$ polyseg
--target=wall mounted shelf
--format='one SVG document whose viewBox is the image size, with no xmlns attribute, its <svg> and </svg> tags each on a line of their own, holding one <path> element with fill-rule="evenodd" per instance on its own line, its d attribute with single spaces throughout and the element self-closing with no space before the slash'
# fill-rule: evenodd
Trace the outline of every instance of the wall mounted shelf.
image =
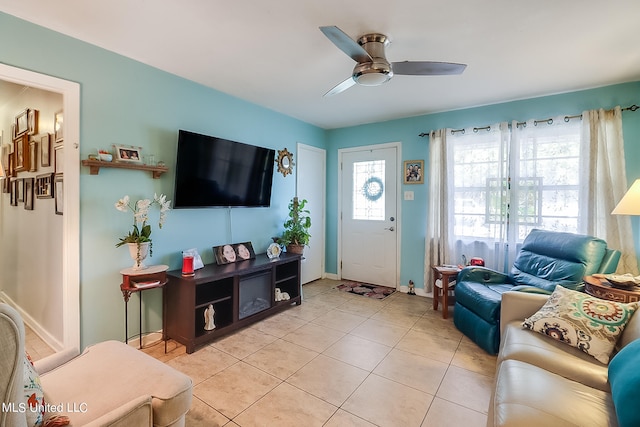
<svg viewBox="0 0 640 427">
<path fill-rule="evenodd" d="M 164 173 L 168 171 L 167 166 L 153 166 L 142 164 L 114 162 L 108 162 L 97 160 L 85 159 L 87 160 L 82 160 L 82 165 L 90 168 L 90 175 L 98 175 L 100 168 L 116 168 L 134 170 L 152 171 L 153 178 L 158 179 Z"/>
</svg>

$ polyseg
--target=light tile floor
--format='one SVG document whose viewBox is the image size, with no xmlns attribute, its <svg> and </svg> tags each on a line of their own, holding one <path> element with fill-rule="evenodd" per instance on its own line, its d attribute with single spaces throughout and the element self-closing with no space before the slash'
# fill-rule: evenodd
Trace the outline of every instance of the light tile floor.
<svg viewBox="0 0 640 427">
<path fill-rule="evenodd" d="M 162 341 L 142 350 L 188 375 L 194 381 L 194 399 L 185 424 L 189 427 L 312 426 L 338 427 L 385 426 L 411 427 L 485 426 L 496 361 L 464 336 L 453 326 L 451 306 L 449 319 L 442 319 L 442 311 L 433 311 L 431 299 L 397 293 L 381 301 L 335 290 L 340 281 L 320 280 L 303 286 L 303 303 L 221 339 L 188 355 L 184 347 L 171 340 L 166 355 Z M 26 346 L 35 361 L 54 352 L 26 327 Z"/>
<path fill-rule="evenodd" d="M 473 427 L 485 425 L 496 361 L 458 331 L 450 318 L 442 319 L 441 311 L 433 311 L 431 299 L 397 293 L 381 301 L 335 290 L 338 281 L 321 280 L 303 286 L 303 303 L 201 348 L 189 355 L 183 346 L 171 341 L 166 355 L 162 342 L 143 350 L 190 376 L 194 382 L 193 406 L 187 416 L 187 426 L 286 426 L 325 427 L 364 426 L 438 427 L 455 426 Z"/>
<path fill-rule="evenodd" d="M 29 327 L 25 323 L 25 348 L 29 354 L 33 361 L 39 360 L 56 352 L 55 351 L 47 344 Z"/>
</svg>

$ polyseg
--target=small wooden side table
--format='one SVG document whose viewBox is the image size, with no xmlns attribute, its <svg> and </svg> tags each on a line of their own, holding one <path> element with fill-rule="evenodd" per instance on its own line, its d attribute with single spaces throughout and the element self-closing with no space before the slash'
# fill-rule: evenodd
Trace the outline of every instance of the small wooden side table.
<svg viewBox="0 0 640 427">
<path fill-rule="evenodd" d="M 455 283 L 450 285 L 450 281 L 455 279 L 460 271 L 459 267 L 453 266 L 432 266 L 434 276 L 433 293 L 434 291 L 433 302 L 433 308 L 437 312 L 440 298 L 442 298 L 443 311 L 442 311 L 444 320 L 448 318 L 449 292 L 455 290 Z M 441 279 L 442 284 L 441 288 L 437 286 L 437 279 Z"/>
<path fill-rule="evenodd" d="M 139 336 L 140 342 L 140 348 L 142 348 L 142 291 L 163 287 L 169 281 L 166 277 L 166 271 L 170 268 L 166 265 L 155 265 L 142 270 L 135 270 L 131 268 L 124 269 L 119 272 L 122 274 L 122 282 L 120 287 L 125 303 L 125 343 L 128 343 L 128 302 L 132 293 L 139 292 L 139 324 L 140 332 Z M 164 327 L 165 306 L 166 302 L 163 294 L 163 329 Z"/>
<path fill-rule="evenodd" d="M 594 276 L 584 276 L 585 288 L 585 292 L 591 296 L 623 303 L 627 303 L 640 301 L 640 287 L 620 288 L 612 286 L 604 277 Z"/>
</svg>

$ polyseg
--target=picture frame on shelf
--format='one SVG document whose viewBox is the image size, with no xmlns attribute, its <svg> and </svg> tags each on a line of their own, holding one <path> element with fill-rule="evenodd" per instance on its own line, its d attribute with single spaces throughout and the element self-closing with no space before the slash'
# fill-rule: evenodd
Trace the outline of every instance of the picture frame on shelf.
<svg viewBox="0 0 640 427">
<path fill-rule="evenodd" d="M 29 171 L 30 167 L 30 159 L 29 140 L 28 136 L 25 132 L 23 135 L 14 140 L 14 150 L 15 162 L 15 172 Z"/>
<path fill-rule="evenodd" d="M 232 244 L 227 244 L 223 245 L 217 246 L 212 247 L 217 265 L 222 265 L 234 263 L 237 261 L 237 256 L 234 248 Z"/>
<path fill-rule="evenodd" d="M 142 157 L 141 153 L 142 147 L 136 147 L 120 145 L 114 145 L 116 156 L 116 161 L 142 164 Z"/>
<path fill-rule="evenodd" d="M 55 211 L 55 215 L 63 215 L 64 199 L 64 182 L 63 175 L 59 174 L 54 176 L 54 187 Z"/>
<path fill-rule="evenodd" d="M 34 177 L 29 178 L 24 178 L 24 210 L 34 210 Z"/>
<path fill-rule="evenodd" d="M 28 119 L 29 109 L 25 109 L 25 110 L 18 114 L 15 118 L 15 136 L 18 137 L 23 135 L 27 133 L 29 128 L 28 125 Z"/>
<path fill-rule="evenodd" d="M 403 184 L 424 184 L 424 160 L 408 160 L 404 162 L 404 173 Z"/>
<path fill-rule="evenodd" d="M 54 141 L 57 143 L 63 142 L 64 138 L 64 133 L 63 110 L 54 113 Z"/>
<path fill-rule="evenodd" d="M 54 173 L 56 174 L 60 174 L 64 173 L 64 145 L 59 145 L 54 148 Z"/>
<path fill-rule="evenodd" d="M 40 111 L 31 109 L 29 110 L 28 111 L 27 124 L 28 128 L 27 133 L 30 135 L 34 135 L 38 133 L 39 116 L 39 112 Z"/>
<path fill-rule="evenodd" d="M 41 163 L 41 167 L 47 167 L 51 166 L 51 134 L 47 133 L 40 136 Z"/>
<path fill-rule="evenodd" d="M 244 242 L 242 243 L 234 244 L 233 247 L 236 253 L 237 257 L 236 256 L 237 261 L 249 260 L 250 259 L 255 259 L 256 255 L 251 242 Z"/>
<path fill-rule="evenodd" d="M 212 247 L 217 265 L 223 265 L 253 259 L 255 259 L 256 255 L 251 242 L 245 242 L 241 243 L 228 244 Z"/>
<path fill-rule="evenodd" d="M 54 173 L 49 173 L 36 176 L 35 191 L 36 198 L 43 199 L 50 198 L 54 198 L 53 191 L 53 187 Z"/>
</svg>

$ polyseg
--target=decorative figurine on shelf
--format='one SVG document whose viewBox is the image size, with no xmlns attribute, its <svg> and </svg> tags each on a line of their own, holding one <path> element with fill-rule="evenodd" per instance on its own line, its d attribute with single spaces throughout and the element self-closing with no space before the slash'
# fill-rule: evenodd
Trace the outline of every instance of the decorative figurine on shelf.
<svg viewBox="0 0 640 427">
<path fill-rule="evenodd" d="M 270 260 L 275 260 L 279 259 L 280 253 L 281 255 L 282 250 L 281 246 L 276 243 L 271 243 L 268 248 L 267 251 L 267 255 Z"/>
<path fill-rule="evenodd" d="M 275 288 L 275 300 L 276 302 L 290 300 L 290 295 L 286 292 L 282 292 L 280 288 Z"/>
<path fill-rule="evenodd" d="M 207 308 L 204 312 L 205 324 L 204 329 L 208 331 L 214 330 L 216 327 L 214 321 L 214 316 L 215 312 L 212 304 L 209 304 Z"/>
</svg>

